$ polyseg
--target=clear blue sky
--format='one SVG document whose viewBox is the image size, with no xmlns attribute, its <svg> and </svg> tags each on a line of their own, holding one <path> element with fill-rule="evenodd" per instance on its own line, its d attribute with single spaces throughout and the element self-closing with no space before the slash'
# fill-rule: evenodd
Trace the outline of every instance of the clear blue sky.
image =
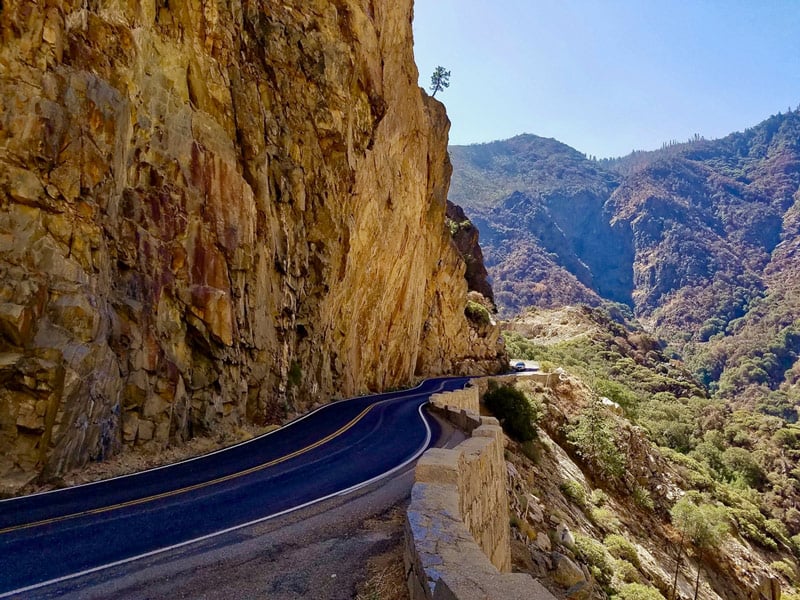
<svg viewBox="0 0 800 600">
<path fill-rule="evenodd" d="M 634 149 L 655 149 L 671 139 L 683 141 L 696 133 L 713 139 L 756 124 L 771 115 L 800 105 L 800 0 L 415 0 L 415 58 L 420 71 L 420 82 L 427 90 L 434 67 L 441 65 L 452 71 L 450 88 L 436 95 L 446 104 L 452 124 L 450 141 L 454 144 L 485 142 L 525 133 L 553 137 L 597 158 L 627 154 Z"/>
</svg>

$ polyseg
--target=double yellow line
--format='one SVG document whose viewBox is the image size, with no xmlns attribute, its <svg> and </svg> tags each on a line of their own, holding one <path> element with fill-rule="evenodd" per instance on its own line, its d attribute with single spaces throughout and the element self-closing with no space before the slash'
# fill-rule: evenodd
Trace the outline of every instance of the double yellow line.
<svg viewBox="0 0 800 600">
<path fill-rule="evenodd" d="M 211 480 L 172 490 L 149 496 L 120 503 L 23 524 L 0 529 L 0 535 L 7 533 L 46 525 L 86 516 L 100 514 L 127 507 L 146 503 L 152 501 L 170 497 L 228 481 L 263 470 L 286 461 L 315 449 L 349 430 L 379 403 L 367 407 L 353 419 L 336 431 L 305 447 L 265 463 Z"/>
</svg>

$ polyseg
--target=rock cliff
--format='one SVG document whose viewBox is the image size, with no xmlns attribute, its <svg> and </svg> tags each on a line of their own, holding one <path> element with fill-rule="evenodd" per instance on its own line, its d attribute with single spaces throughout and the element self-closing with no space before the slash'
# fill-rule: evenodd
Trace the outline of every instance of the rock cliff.
<svg viewBox="0 0 800 600">
<path fill-rule="evenodd" d="M 455 244 L 466 264 L 466 271 L 465 275 L 468 283 L 469 290 L 480 293 L 494 308 L 494 294 L 484 262 L 482 251 L 479 242 L 479 231 L 466 216 L 462 208 L 447 200 L 446 220 Z"/>
<path fill-rule="evenodd" d="M 411 40 L 412 1 L 300 0 L 183 1 L 161 2 L 122 0 L 24 2 L 10 0 L 0 8 L 0 438 L 0 478 L 42 472 L 46 477 L 117 452 L 126 445 L 163 446 L 242 421 L 273 422 L 328 398 L 407 384 L 419 375 L 492 370 L 500 365 L 496 330 L 472 331 L 464 315 L 467 288 L 465 268 L 444 224 L 450 168 L 445 147 L 449 125 L 443 106 L 418 89 Z"/>
</svg>

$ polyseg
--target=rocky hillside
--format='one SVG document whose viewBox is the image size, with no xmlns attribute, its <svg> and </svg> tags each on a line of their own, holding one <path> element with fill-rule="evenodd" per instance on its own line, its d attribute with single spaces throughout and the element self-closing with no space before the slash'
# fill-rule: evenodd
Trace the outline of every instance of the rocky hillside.
<svg viewBox="0 0 800 600">
<path fill-rule="evenodd" d="M 597 305 L 608 300 L 627 305 L 649 330 L 668 341 L 712 389 L 752 405 L 770 394 L 779 394 L 775 401 L 787 405 L 796 404 L 800 348 L 800 272 L 796 258 L 800 204 L 800 111 L 773 116 L 751 129 L 714 141 L 700 139 L 614 160 L 595 161 L 558 142 L 529 135 L 483 145 L 451 148 L 454 176 L 450 199 L 462 205 L 481 231 L 484 250 L 500 310 L 508 315 L 530 305 L 556 306 L 574 303 Z"/>
<path fill-rule="evenodd" d="M 335 397 L 409 384 L 418 376 L 452 372 L 490 371 L 498 367 L 497 332 L 490 326 L 472 327 L 465 315 L 467 288 L 464 265 L 444 224 L 450 167 L 445 149 L 449 124 L 443 106 L 419 91 L 412 50 L 412 0 L 363 2 L 353 0 L 132 3 L 55 1 L 45 4 L 6 1 L 0 9 L 0 377 L 0 477 L 26 479 L 41 470 L 46 477 L 117 452 L 126 445 L 159 448 L 244 421 L 275 422 L 314 403 Z"/>
<path fill-rule="evenodd" d="M 539 427 L 534 439 L 510 441 L 507 451 L 514 561 L 516 568 L 536 575 L 560 598 L 662 599 L 675 597 L 711 600 L 799 598 L 800 514 L 795 507 L 799 499 L 797 461 L 800 456 L 800 428 L 767 415 L 733 410 L 724 402 L 708 398 L 703 388 L 680 363 L 665 356 L 654 338 L 611 311 L 586 308 L 535 309 L 505 324 L 510 355 L 540 361 L 546 370 L 561 365 L 565 374 L 521 379 L 517 387 L 526 393 Z"/>
</svg>

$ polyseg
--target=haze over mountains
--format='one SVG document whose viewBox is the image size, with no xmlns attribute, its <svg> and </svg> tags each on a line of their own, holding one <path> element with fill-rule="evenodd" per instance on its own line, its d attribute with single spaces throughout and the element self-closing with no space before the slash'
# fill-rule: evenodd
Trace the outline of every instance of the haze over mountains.
<svg viewBox="0 0 800 600">
<path fill-rule="evenodd" d="M 463 206 L 480 230 L 482 243 L 499 310 L 508 316 L 530 305 L 549 306 L 610 301 L 627 305 L 645 326 L 671 343 L 705 382 L 726 395 L 757 401 L 772 393 L 773 404 L 792 405 L 800 370 L 796 360 L 800 346 L 800 269 L 795 258 L 800 242 L 800 111 L 774 115 L 756 126 L 718 140 L 697 139 L 683 144 L 666 145 L 659 151 L 634 153 L 621 159 L 595 161 L 558 141 L 527 135 L 487 144 L 449 147 L 454 170 L 449 199 Z"/>
</svg>

